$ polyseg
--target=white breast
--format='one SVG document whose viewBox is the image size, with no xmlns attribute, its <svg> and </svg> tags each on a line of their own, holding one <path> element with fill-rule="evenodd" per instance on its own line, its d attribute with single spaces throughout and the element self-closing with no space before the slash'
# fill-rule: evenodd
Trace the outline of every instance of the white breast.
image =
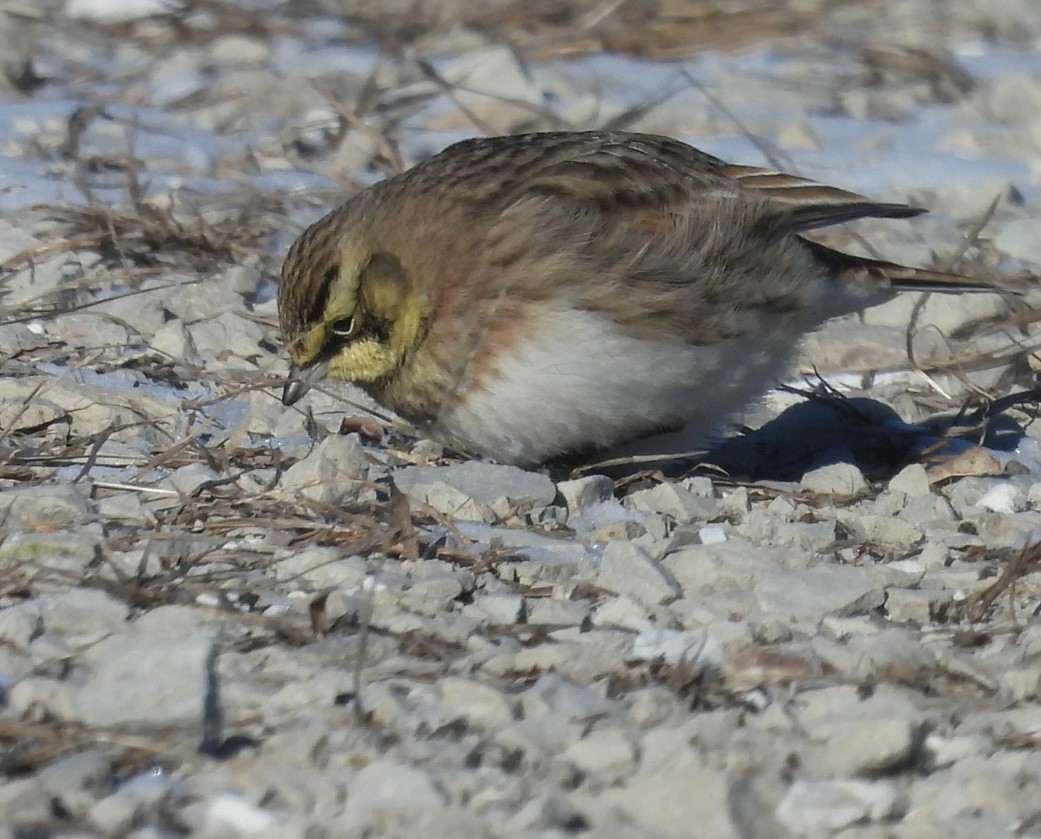
<svg viewBox="0 0 1041 839">
<path fill-rule="evenodd" d="M 777 318 L 756 335 L 700 347 L 673 340 L 654 341 L 632 338 L 607 318 L 588 311 L 547 312 L 530 334 L 534 335 L 501 360 L 495 373 L 482 381 L 482 387 L 460 393 L 451 410 L 444 411 L 430 431 L 445 442 L 463 450 L 505 462 L 536 463 L 585 448 L 608 447 L 657 430 L 687 425 L 693 434 L 703 433 L 767 388 L 784 369 L 795 350 L 804 325 Z"/>
</svg>

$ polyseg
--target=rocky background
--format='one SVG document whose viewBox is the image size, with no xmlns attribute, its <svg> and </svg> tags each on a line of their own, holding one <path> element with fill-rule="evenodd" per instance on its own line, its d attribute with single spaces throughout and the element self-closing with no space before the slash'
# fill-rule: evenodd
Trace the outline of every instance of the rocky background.
<svg viewBox="0 0 1041 839">
<path fill-rule="evenodd" d="M 1035 0 L 596 1 L 168 2 L 163 0 L 0 1 L 0 720 L 0 838 L 57 837 L 631 837 L 909 839 L 1041 836 L 1041 457 L 1033 400 L 1038 295 L 903 298 L 810 336 L 800 370 L 746 415 L 699 467 L 667 471 L 652 461 L 623 478 L 463 462 L 377 410 L 347 386 L 326 386 L 289 410 L 277 400 L 285 372 L 273 300 L 279 262 L 296 233 L 349 193 L 469 135 L 553 128 L 619 127 L 668 133 L 738 162 L 763 163 L 936 212 L 913 222 L 875 222 L 828 234 L 841 246 L 1034 287 L 1041 264 L 1041 20 Z"/>
</svg>

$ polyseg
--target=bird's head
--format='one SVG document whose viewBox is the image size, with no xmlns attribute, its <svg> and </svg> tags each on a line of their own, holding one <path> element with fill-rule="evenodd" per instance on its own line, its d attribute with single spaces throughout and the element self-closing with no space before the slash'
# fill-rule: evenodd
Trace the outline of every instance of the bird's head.
<svg viewBox="0 0 1041 839">
<path fill-rule="evenodd" d="M 430 307 L 425 298 L 415 292 L 406 269 L 395 255 L 366 245 L 363 237 L 353 237 L 342 229 L 335 212 L 306 230 L 292 247 L 283 266 L 277 297 L 281 328 L 293 368 L 293 379 L 284 389 L 282 403 L 292 405 L 316 382 L 325 378 L 348 380 L 366 385 L 391 377 L 422 338 Z"/>
</svg>

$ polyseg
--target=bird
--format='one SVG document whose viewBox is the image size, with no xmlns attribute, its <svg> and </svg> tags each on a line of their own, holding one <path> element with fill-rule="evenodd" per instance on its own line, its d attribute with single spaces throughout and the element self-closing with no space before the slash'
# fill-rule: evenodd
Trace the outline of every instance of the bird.
<svg viewBox="0 0 1041 839">
<path fill-rule="evenodd" d="M 608 130 L 541 132 L 467 139 L 359 192 L 305 230 L 287 251 L 277 289 L 280 327 L 292 368 L 281 398 L 289 406 L 320 380 L 350 380 L 425 435 L 464 455 L 527 467 L 607 450 L 636 439 L 679 428 L 699 438 L 768 389 L 791 363 L 801 337 L 828 319 L 884 301 L 900 290 L 993 291 L 991 285 L 954 274 L 846 254 L 804 237 L 805 232 L 866 217 L 907 219 L 926 211 L 904 203 L 887 203 L 765 167 L 732 164 L 667 136 Z"/>
</svg>

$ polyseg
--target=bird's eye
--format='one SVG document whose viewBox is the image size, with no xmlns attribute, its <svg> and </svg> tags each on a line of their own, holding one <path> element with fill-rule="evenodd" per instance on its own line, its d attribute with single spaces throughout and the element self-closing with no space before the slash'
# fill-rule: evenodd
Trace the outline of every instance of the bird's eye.
<svg viewBox="0 0 1041 839">
<path fill-rule="evenodd" d="M 339 338 L 347 338 L 351 336 L 355 327 L 355 321 L 353 317 L 346 317 L 335 320 L 331 323 L 329 327 L 331 334 Z"/>
</svg>

